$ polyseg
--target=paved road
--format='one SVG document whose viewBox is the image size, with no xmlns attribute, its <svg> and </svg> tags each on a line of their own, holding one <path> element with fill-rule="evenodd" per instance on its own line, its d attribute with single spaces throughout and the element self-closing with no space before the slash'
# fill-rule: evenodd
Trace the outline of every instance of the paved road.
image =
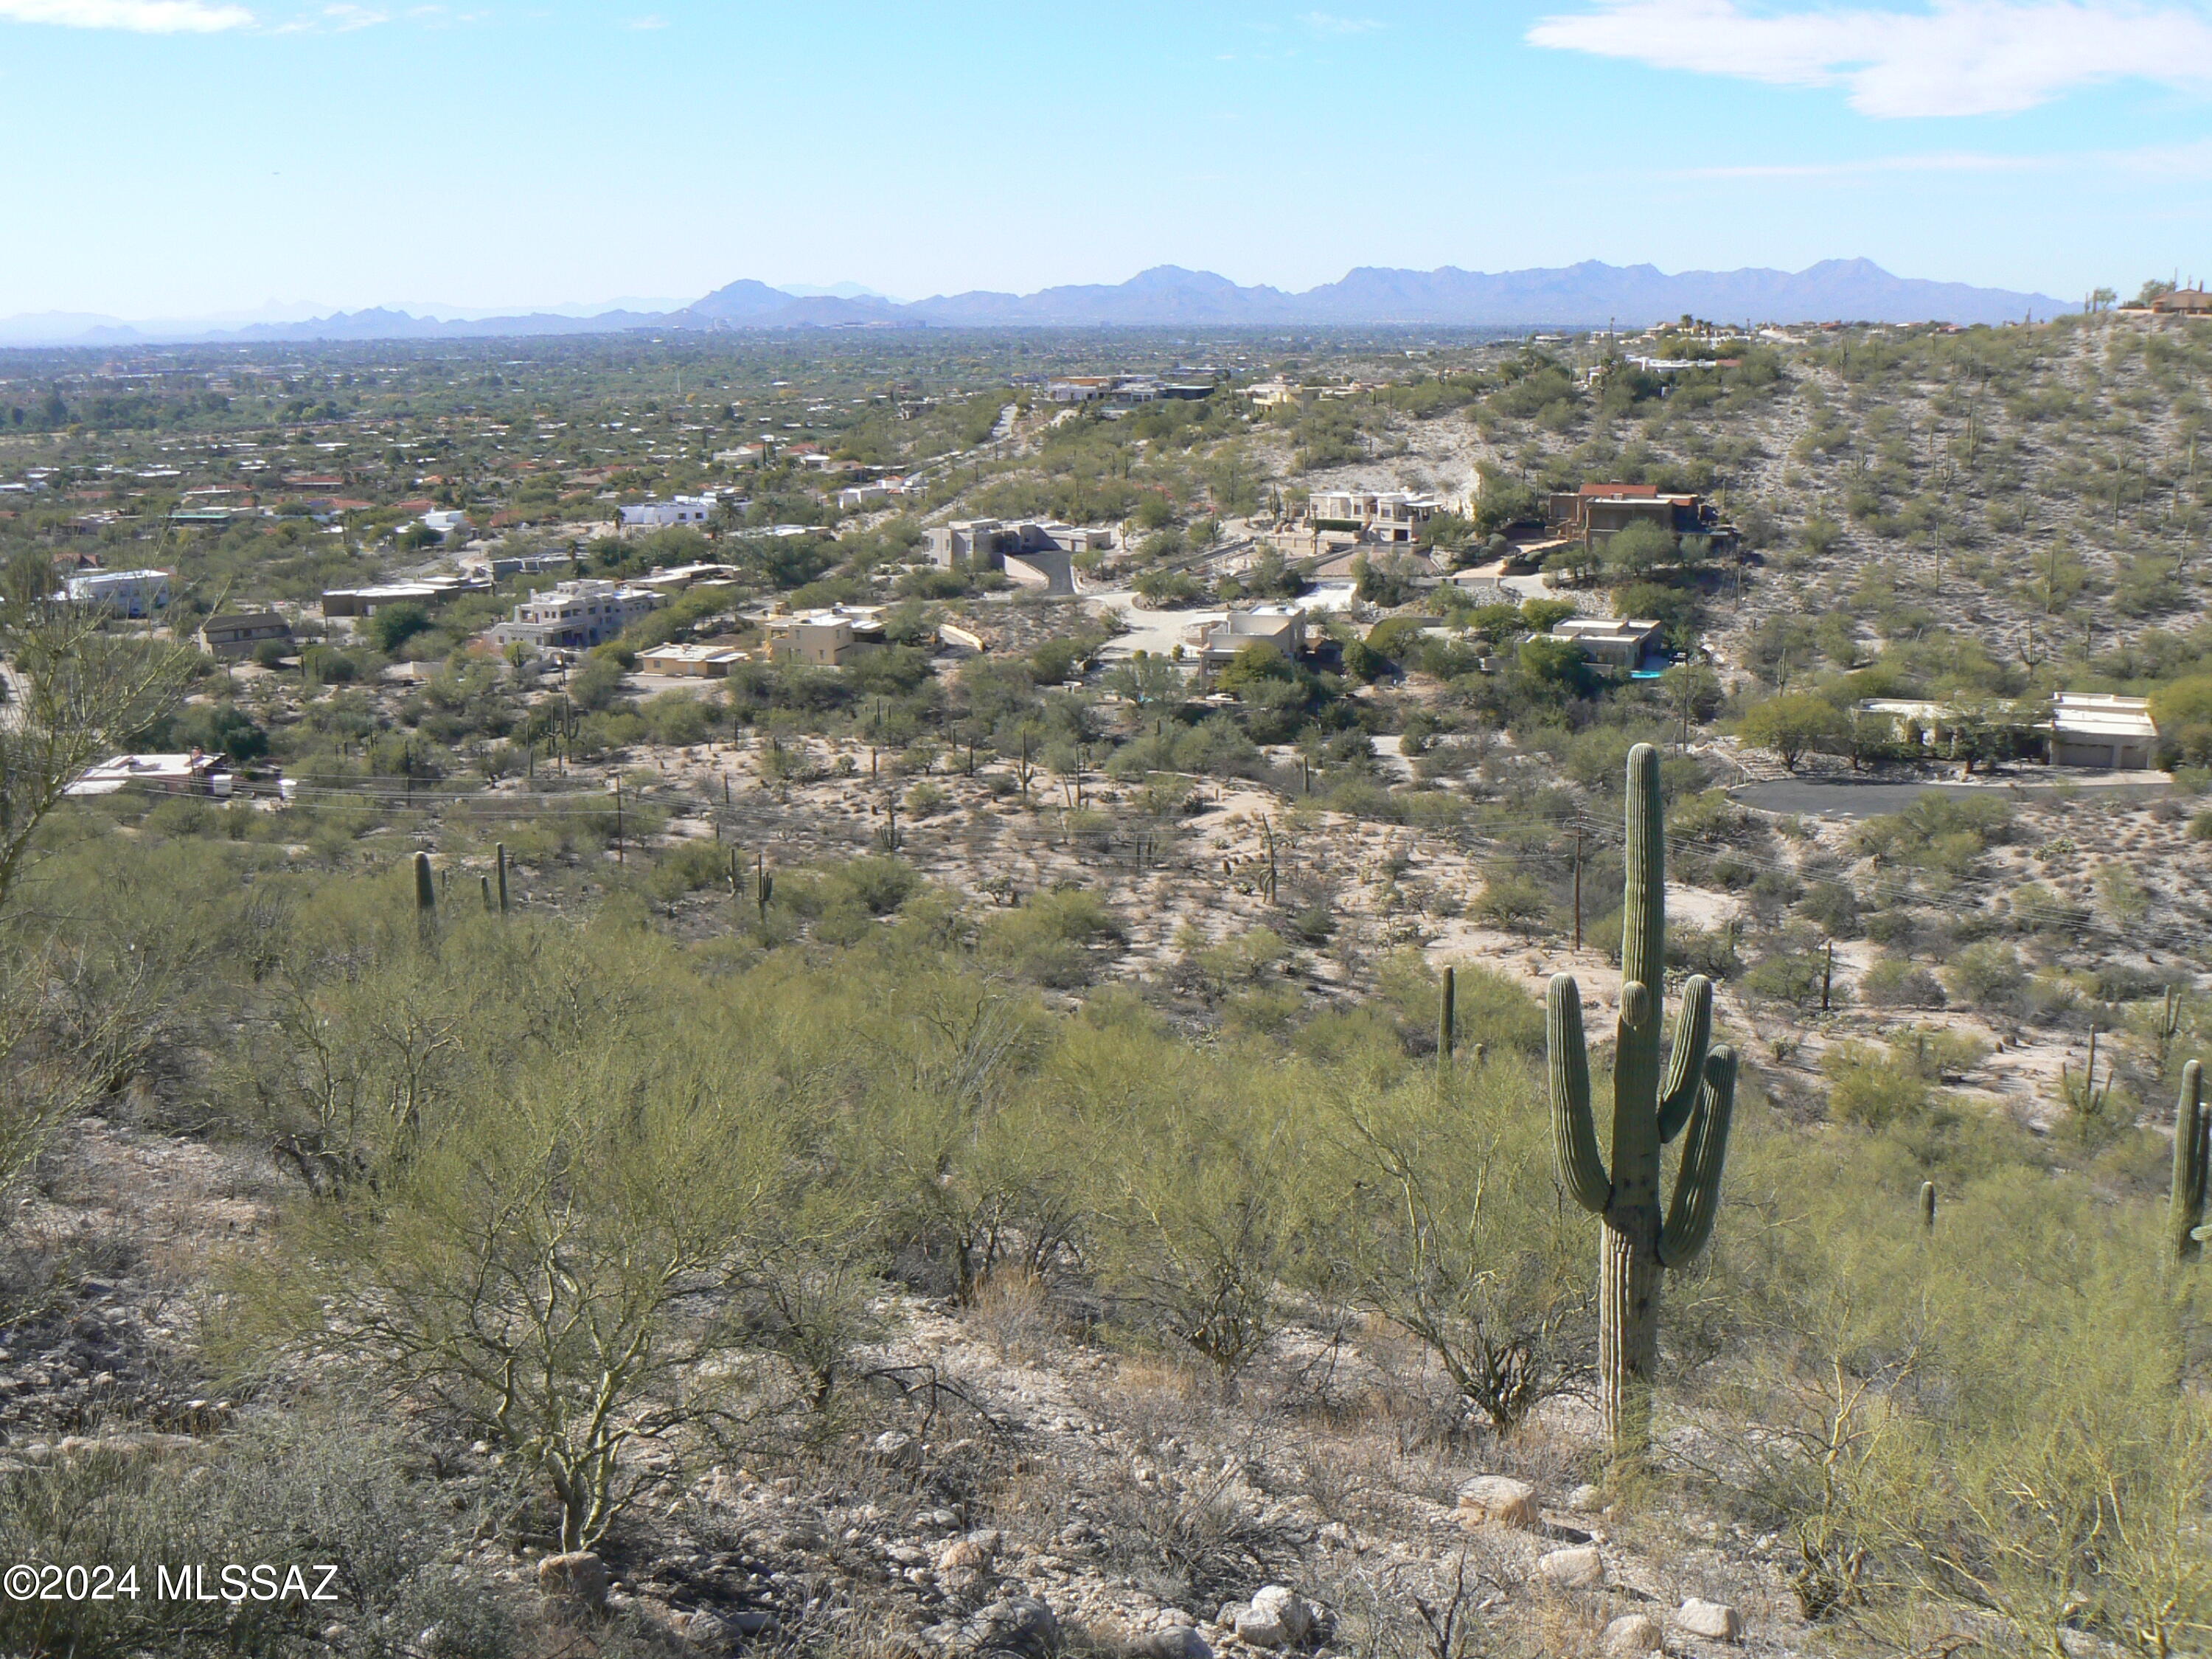
<svg viewBox="0 0 2212 1659">
<path fill-rule="evenodd" d="M 2027 783 L 1975 784 L 1798 780 L 1777 780 L 1741 786 L 1729 792 L 1734 799 L 1747 805 L 1773 812 L 1856 820 L 1903 811 L 1923 795 L 1931 793 L 1954 796 L 1991 795 L 2010 800 L 2050 797 L 2070 788 L 2085 794 L 2134 799 L 2151 798 L 2168 792 L 2171 783 L 2157 781 L 2098 783 L 2085 780 Z"/>
</svg>

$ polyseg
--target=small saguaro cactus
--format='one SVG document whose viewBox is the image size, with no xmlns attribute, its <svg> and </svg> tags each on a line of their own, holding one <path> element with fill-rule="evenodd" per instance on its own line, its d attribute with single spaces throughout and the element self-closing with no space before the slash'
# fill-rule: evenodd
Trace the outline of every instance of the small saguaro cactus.
<svg viewBox="0 0 2212 1659">
<path fill-rule="evenodd" d="M 430 856 L 427 852 L 418 851 L 413 856 L 415 901 L 418 926 L 426 934 L 434 925 L 436 905 L 436 888 Z"/>
<path fill-rule="evenodd" d="M 1455 1041 L 1455 969 L 1448 964 L 1442 971 L 1437 1041 L 1439 1073 L 1448 1078 L 1452 1069 Z"/>
<path fill-rule="evenodd" d="M 1938 1196 L 1936 1184 L 1931 1181 L 1924 1181 L 1920 1189 L 1918 1199 L 1918 1213 L 1923 1231 L 1932 1231 L 1936 1224 Z"/>
<path fill-rule="evenodd" d="M 508 852 L 503 842 L 495 845 L 495 887 L 497 912 L 501 915 L 507 914 L 509 908 L 508 879 Z"/>
<path fill-rule="evenodd" d="M 1620 998 L 1609 1171 L 1597 1142 L 1578 983 L 1567 973 L 1551 979 L 1547 1000 L 1547 1037 L 1556 1158 L 1560 1182 L 1575 1200 L 1601 1218 L 1599 1373 L 1602 1422 L 1616 1453 L 1635 1457 L 1649 1448 L 1662 1273 L 1694 1259 L 1710 1238 L 1717 1209 L 1736 1083 L 1737 1059 L 1732 1048 L 1711 1045 L 1712 987 L 1702 975 L 1686 981 L 1663 1072 L 1660 1040 L 1665 944 L 1662 810 L 1656 749 L 1638 743 L 1628 757 Z M 1687 1131 L 1670 1206 L 1661 1207 L 1662 1148 Z"/>
<path fill-rule="evenodd" d="M 2212 1152 L 2212 1115 L 2203 1111 L 2202 1063 L 2193 1059 L 2184 1066 L 2178 1104 L 2174 1139 L 2169 1233 L 2173 1260 L 2185 1264 L 2202 1255 L 2208 1192 L 2208 1153 Z"/>
</svg>

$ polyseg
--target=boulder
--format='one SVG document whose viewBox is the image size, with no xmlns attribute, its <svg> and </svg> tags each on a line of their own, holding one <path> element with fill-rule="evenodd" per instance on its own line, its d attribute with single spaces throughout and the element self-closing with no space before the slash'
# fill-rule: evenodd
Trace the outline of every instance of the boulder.
<svg viewBox="0 0 2212 1659">
<path fill-rule="evenodd" d="M 1168 1626 L 1138 1640 L 1128 1650 L 1132 1659 L 1212 1659 L 1212 1650 L 1196 1630 L 1188 1626 Z"/>
<path fill-rule="evenodd" d="M 538 1563 L 537 1577 L 540 1589 L 547 1595 L 597 1607 L 605 1602 L 611 1581 L 605 1562 L 595 1552 L 581 1551 L 548 1555 Z"/>
<path fill-rule="evenodd" d="M 1569 1508 L 1578 1512 L 1595 1512 L 1603 1506 L 1603 1495 L 1600 1487 L 1594 1484 L 1583 1483 L 1574 1487 L 1568 1495 L 1567 1503 Z"/>
<path fill-rule="evenodd" d="M 1457 1507 L 1461 1525 L 1471 1528 L 1488 1525 L 1533 1529 L 1540 1524 L 1536 1488 L 1528 1482 L 1504 1475 L 1485 1474 L 1468 1480 L 1458 1492 Z"/>
<path fill-rule="evenodd" d="M 1270 1584 L 1255 1594 L 1249 1605 L 1237 1613 L 1233 1626 L 1237 1638 L 1249 1645 L 1270 1649 L 1291 1648 L 1303 1644 L 1314 1630 L 1317 1615 L 1313 1607 L 1285 1586 Z"/>
<path fill-rule="evenodd" d="M 1607 1626 L 1602 1638 L 1603 1650 L 1609 1659 L 1637 1659 L 1663 1649 L 1663 1633 L 1658 1620 L 1647 1613 L 1632 1613 L 1613 1620 Z"/>
<path fill-rule="evenodd" d="M 1743 1627 L 1741 1615 L 1732 1605 L 1692 1598 L 1685 1600 L 1671 1618 L 1675 1628 L 1685 1634 L 1709 1640 L 1734 1642 L 1741 1638 Z"/>
<path fill-rule="evenodd" d="M 1540 1556 L 1536 1565 L 1539 1574 L 1553 1584 L 1570 1589 L 1594 1589 L 1602 1587 L 1607 1580 L 1601 1551 L 1595 1546 L 1581 1546 L 1553 1551 Z"/>
</svg>

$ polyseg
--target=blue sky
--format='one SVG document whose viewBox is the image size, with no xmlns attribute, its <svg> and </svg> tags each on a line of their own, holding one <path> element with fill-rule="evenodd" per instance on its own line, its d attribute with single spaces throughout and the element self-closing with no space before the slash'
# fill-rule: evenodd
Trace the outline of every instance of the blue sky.
<svg viewBox="0 0 2212 1659">
<path fill-rule="evenodd" d="M 2212 0 L 1553 0 L 1540 4 L 1343 0 L 1328 9 L 1224 0 L 0 0 L 0 314 L 58 309 L 152 318 L 241 311 L 270 301 L 337 306 L 432 300 L 474 307 L 698 294 L 743 275 L 777 283 L 860 282 L 899 295 L 1118 279 L 1161 262 L 1302 289 L 1360 264 L 1501 269 L 1595 258 L 1683 270 L 1865 255 L 1900 273 L 2078 295 L 2091 285 L 2212 271 Z"/>
</svg>

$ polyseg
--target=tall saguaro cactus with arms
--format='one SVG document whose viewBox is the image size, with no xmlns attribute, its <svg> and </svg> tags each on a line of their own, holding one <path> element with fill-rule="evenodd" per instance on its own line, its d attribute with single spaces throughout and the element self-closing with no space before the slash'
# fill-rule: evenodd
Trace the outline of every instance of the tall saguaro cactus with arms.
<svg viewBox="0 0 2212 1659">
<path fill-rule="evenodd" d="M 1547 1036 L 1556 1156 L 1560 1181 L 1577 1202 L 1601 1218 L 1599 1371 L 1604 1424 L 1617 1454 L 1640 1455 L 1649 1445 L 1660 1293 L 1663 1272 L 1692 1260 L 1708 1241 L 1717 1212 L 1735 1095 L 1737 1060 L 1730 1047 L 1711 1045 L 1712 987 L 1702 975 L 1686 981 L 1663 1067 L 1660 1037 L 1665 945 L 1662 811 L 1656 750 L 1639 743 L 1628 757 L 1622 970 L 1609 1170 L 1597 1140 L 1578 984 L 1571 974 L 1552 978 L 1547 1001 Z M 1687 1130 L 1670 1204 L 1662 1208 L 1662 1148 Z"/>
</svg>

